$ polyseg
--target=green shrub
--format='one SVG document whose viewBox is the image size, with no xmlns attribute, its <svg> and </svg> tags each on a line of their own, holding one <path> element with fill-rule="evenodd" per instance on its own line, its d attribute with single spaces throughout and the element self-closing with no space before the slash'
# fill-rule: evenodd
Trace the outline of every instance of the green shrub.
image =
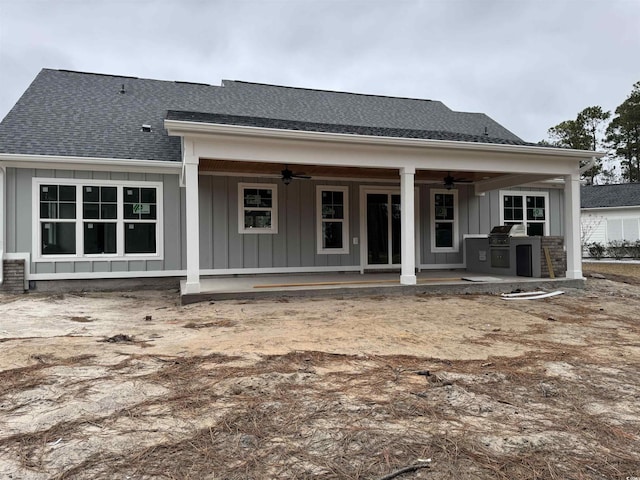
<svg viewBox="0 0 640 480">
<path fill-rule="evenodd" d="M 590 257 L 600 260 L 604 255 L 605 253 L 605 246 L 600 243 L 596 242 L 592 242 L 592 243 L 587 244 L 587 250 Z"/>
<path fill-rule="evenodd" d="M 615 240 L 609 242 L 606 249 L 607 256 L 611 257 L 617 260 L 630 256 L 629 242 L 625 240 Z"/>
</svg>

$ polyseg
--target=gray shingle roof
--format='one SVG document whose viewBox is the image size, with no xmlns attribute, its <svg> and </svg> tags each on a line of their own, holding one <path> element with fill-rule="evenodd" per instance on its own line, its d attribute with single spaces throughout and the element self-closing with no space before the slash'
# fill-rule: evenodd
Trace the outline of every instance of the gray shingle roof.
<svg viewBox="0 0 640 480">
<path fill-rule="evenodd" d="M 290 130 L 333 133 L 402 138 L 428 139 L 516 145 L 535 145 L 524 141 L 491 137 L 487 135 L 474 135 L 455 132 L 409 129 L 377 127 L 307 122 L 256 117 L 201 113 L 169 110 L 166 119 L 172 120 L 245 126 Z"/>
<path fill-rule="evenodd" d="M 180 161 L 180 139 L 166 135 L 163 122 L 169 110 L 175 118 L 190 116 L 205 119 L 207 114 L 221 122 L 303 130 L 336 131 L 341 133 L 403 136 L 494 143 L 527 144 L 484 114 L 452 111 L 439 101 L 421 100 L 285 87 L 234 81 L 223 81 L 221 86 L 43 69 L 0 125 L 0 153 L 115 158 L 129 158 L 174 161 Z M 142 124 L 151 126 L 151 132 L 142 132 Z"/>
<path fill-rule="evenodd" d="M 630 183 L 628 184 L 595 185 L 581 186 L 581 208 L 598 208 L 615 207 L 636 206 L 640 207 L 640 183 Z"/>
</svg>

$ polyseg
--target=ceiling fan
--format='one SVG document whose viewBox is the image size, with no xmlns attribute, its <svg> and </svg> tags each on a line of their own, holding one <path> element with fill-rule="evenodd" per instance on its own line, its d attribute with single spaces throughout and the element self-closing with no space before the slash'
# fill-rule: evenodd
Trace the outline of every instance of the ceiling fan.
<svg viewBox="0 0 640 480">
<path fill-rule="evenodd" d="M 311 179 L 311 177 L 302 173 L 295 173 L 291 171 L 288 167 L 288 165 L 285 165 L 285 170 L 284 168 L 281 172 L 283 184 L 287 185 L 291 183 L 292 179 L 296 178 L 299 179 Z"/>
<path fill-rule="evenodd" d="M 443 182 L 444 186 L 447 190 L 451 190 L 453 187 L 455 182 L 456 183 L 472 183 L 472 180 L 470 180 L 463 178 L 456 178 L 452 176 L 450 172 L 448 172 L 447 176 L 444 177 Z"/>
</svg>

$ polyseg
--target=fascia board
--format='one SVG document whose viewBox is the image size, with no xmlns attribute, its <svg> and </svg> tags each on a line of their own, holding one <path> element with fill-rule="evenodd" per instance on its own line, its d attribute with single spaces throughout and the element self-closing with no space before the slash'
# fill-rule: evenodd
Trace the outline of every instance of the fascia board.
<svg viewBox="0 0 640 480">
<path fill-rule="evenodd" d="M 179 173 L 182 167 L 182 162 L 174 162 L 151 160 L 92 157 L 55 156 L 45 155 L 28 155 L 0 153 L 0 164 L 6 167 L 23 168 L 48 168 L 82 170 L 93 170 L 108 171 L 112 170 L 138 172 Z"/>
<path fill-rule="evenodd" d="M 188 136 L 212 134 L 253 136 L 318 141 L 325 141 L 373 144 L 415 147 L 425 147 L 445 149 L 485 151 L 520 154 L 531 154 L 561 157 L 568 159 L 602 157 L 607 154 L 603 152 L 547 147 L 496 144 L 445 140 L 405 138 L 399 137 L 386 137 L 325 132 L 315 132 L 277 129 L 258 127 L 230 125 L 172 120 L 165 120 L 165 128 L 170 136 Z"/>
<path fill-rule="evenodd" d="M 602 210 L 606 211 L 619 210 L 631 210 L 636 209 L 640 210 L 640 205 L 629 205 L 627 206 L 623 206 L 601 207 L 581 207 L 582 212 L 583 211 L 593 211 Z"/>
</svg>

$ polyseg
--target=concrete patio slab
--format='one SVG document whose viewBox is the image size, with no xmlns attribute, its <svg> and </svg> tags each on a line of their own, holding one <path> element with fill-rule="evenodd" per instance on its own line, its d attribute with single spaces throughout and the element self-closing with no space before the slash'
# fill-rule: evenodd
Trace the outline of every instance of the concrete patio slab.
<svg viewBox="0 0 640 480">
<path fill-rule="evenodd" d="M 510 292 L 517 289 L 525 290 L 542 289 L 555 290 L 559 288 L 583 288 L 584 279 L 574 280 L 562 278 L 549 279 L 503 276 L 488 276 L 470 274 L 463 270 L 434 270 L 417 273 L 417 285 L 400 285 L 398 272 L 370 273 L 342 273 L 250 275 L 200 278 L 201 289 L 200 293 L 184 294 L 184 281 L 181 282 L 181 303 L 186 304 L 204 301 L 290 297 L 357 296 L 382 295 L 449 294 L 495 293 Z"/>
</svg>

